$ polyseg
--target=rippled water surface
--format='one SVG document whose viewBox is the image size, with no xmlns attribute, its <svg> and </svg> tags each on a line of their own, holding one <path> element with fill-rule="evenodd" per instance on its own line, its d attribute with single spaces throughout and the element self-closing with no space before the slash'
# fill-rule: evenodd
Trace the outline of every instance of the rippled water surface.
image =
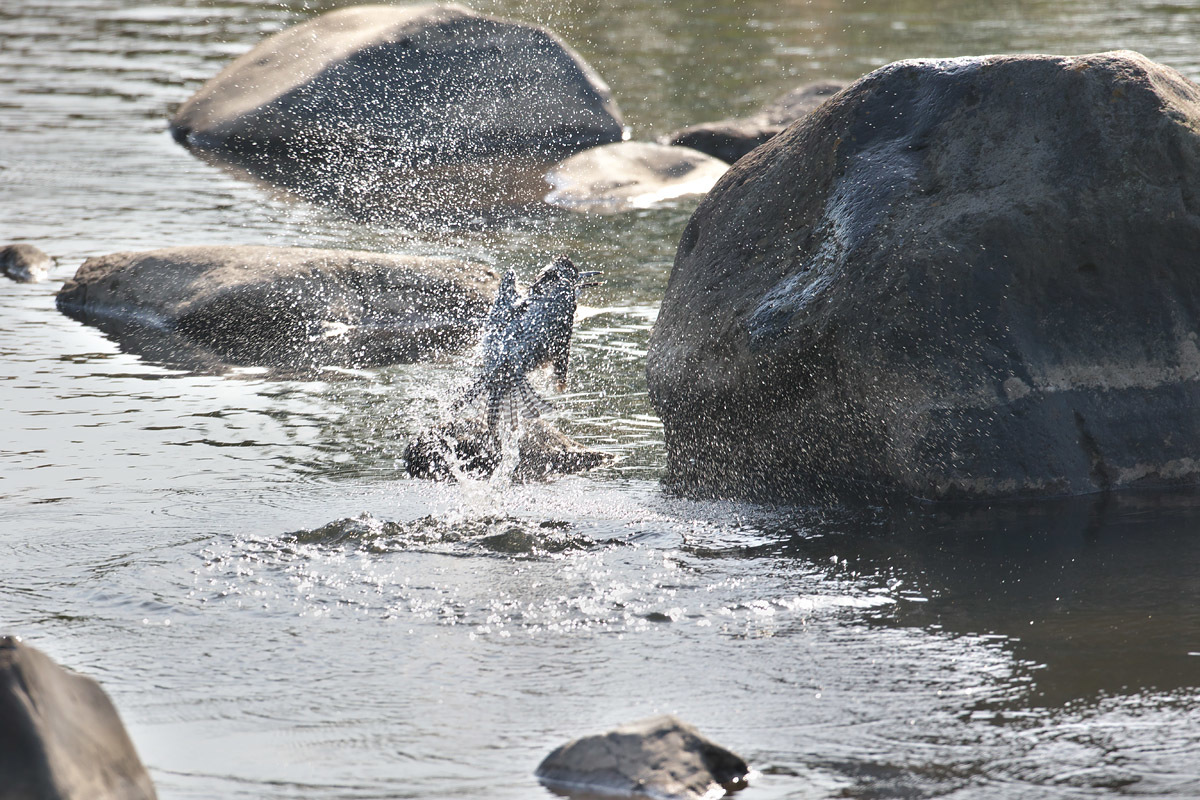
<svg viewBox="0 0 1200 800">
<path fill-rule="evenodd" d="M 264 35 L 338 4 L 111 0 L 6 0 L 0 7 L 0 240 L 34 242 L 59 260 L 49 284 L 0 286 L 0 626 L 101 681 L 115 699 L 164 798 L 546 798 L 531 773 L 544 754 L 566 739 L 658 712 L 674 712 L 748 758 L 762 774 L 745 798 L 1198 796 L 1200 788 L 1200 502 L 1193 495 L 1141 496 L 968 510 L 768 508 L 677 500 L 661 493 L 662 435 L 644 394 L 644 350 L 679 234 L 691 210 L 686 204 L 601 218 L 555 216 L 440 231 L 357 224 L 194 159 L 170 141 L 164 120 L 209 76 Z M 431 485 L 400 473 L 405 437 L 441 414 L 463 369 L 462 355 L 416 366 L 330 373 L 295 381 L 251 369 L 212 376 L 145 360 L 54 310 L 53 293 L 87 255 L 201 242 L 301 245 L 463 255 L 531 275 L 543 254 L 563 249 L 607 271 L 577 327 L 572 394 L 560 400 L 565 430 L 620 457 L 612 468 L 539 486 Z M 894 58 L 1014 51 L 1084 52 L 1128 46 L 1200 79 L 1200 2 L 929 2 L 560 3 L 495 1 L 476 8 L 548 24 L 571 41 L 611 84 L 636 139 L 649 139 L 682 124 L 747 112 L 798 83 L 825 78 L 851 79 Z"/>
</svg>

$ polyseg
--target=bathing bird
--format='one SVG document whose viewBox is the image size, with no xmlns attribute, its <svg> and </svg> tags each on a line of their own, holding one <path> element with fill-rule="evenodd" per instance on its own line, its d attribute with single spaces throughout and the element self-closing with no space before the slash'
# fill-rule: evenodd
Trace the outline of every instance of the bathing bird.
<svg viewBox="0 0 1200 800">
<path fill-rule="evenodd" d="M 502 278 L 497 295 L 482 328 L 480 342 L 481 366 L 455 407 L 459 409 L 481 397 L 486 397 L 486 421 L 490 433 L 499 439 L 503 417 L 511 430 L 517 428 L 519 416 L 536 417 L 554 407 L 538 395 L 529 382 L 528 373 L 547 366 L 551 367 L 560 391 L 566 390 L 570 342 L 579 291 L 584 287 L 599 285 L 594 279 L 599 271 L 580 271 L 566 255 L 557 255 L 537 276 L 526 297 L 522 297 L 517 287 L 515 274 L 509 269 Z"/>
</svg>

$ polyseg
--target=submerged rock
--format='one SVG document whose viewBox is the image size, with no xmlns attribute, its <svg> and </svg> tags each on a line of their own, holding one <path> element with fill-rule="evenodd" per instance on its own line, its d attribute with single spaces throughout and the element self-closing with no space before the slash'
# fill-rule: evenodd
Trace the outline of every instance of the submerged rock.
<svg viewBox="0 0 1200 800">
<path fill-rule="evenodd" d="M 898 62 L 873 72 L 733 167 L 699 206 L 683 234 L 648 352 L 650 396 L 664 424 L 670 484 L 690 494 L 802 500 L 814 491 L 899 492 L 932 499 L 1069 494 L 1200 481 L 1200 268 L 1200 86 L 1136 53 L 1122 51 L 1077 57 L 1006 56 Z"/>
<path fill-rule="evenodd" d="M 669 133 L 661 139 L 664 144 L 691 148 L 733 164 L 752 150 L 768 141 L 798 120 L 806 116 L 843 88 L 846 84 L 835 82 L 823 82 L 801 86 L 781 96 L 750 116 L 697 124 Z"/>
<path fill-rule="evenodd" d="M 574 155 L 558 164 L 547 173 L 546 180 L 554 189 L 544 199 L 550 204 L 576 210 L 609 213 L 648 207 L 683 196 L 706 193 L 728 168 L 724 162 L 688 148 L 636 142 L 620 142 L 590 149 Z"/>
<path fill-rule="evenodd" d="M 44 280 L 53 266 L 53 260 L 39 248 L 27 243 L 16 243 L 0 247 L 0 272 L 16 282 L 38 282 Z"/>
<path fill-rule="evenodd" d="M 536 776 L 547 785 L 570 794 L 574 792 L 610 795 L 651 797 L 660 800 L 709 800 L 745 787 L 750 769 L 743 759 L 701 735 L 692 727 L 671 716 L 660 716 L 622 726 L 604 734 L 584 737 L 565 744 L 549 754 L 536 769 Z"/>
<path fill-rule="evenodd" d="M 472 343 L 498 281 L 494 273 L 484 266 L 447 258 L 389 255 L 369 252 L 251 246 L 201 246 L 109 255 L 88 259 L 57 295 L 60 310 L 119 335 L 130 326 L 139 337 L 154 329 L 182 337 L 231 364 L 291 367 L 362 366 L 409 362 Z"/>
<path fill-rule="evenodd" d="M 510 171 L 515 163 L 531 159 L 544 165 L 583 148 L 621 140 L 624 133 L 622 118 L 606 84 L 563 40 L 543 27 L 489 17 L 454 3 L 403 6 L 367 5 L 337 9 L 270 36 L 209 81 L 181 106 L 169 125 L 175 138 L 189 147 L 247 165 L 255 174 L 299 190 L 308 180 L 313 199 L 336 200 L 337 186 L 354 185 L 353 195 L 385 173 L 387 186 L 396 187 L 395 166 L 409 167 L 442 188 L 440 168 L 486 162 L 489 169 L 452 173 L 455 181 L 473 185 L 493 171 Z"/>
<path fill-rule="evenodd" d="M 153 800 L 157 793 L 110 699 L 94 680 L 63 669 L 41 652 L 7 635 L 0 637 L 0 796 L 5 800 Z"/>
<path fill-rule="evenodd" d="M 420 433 L 407 446 L 405 456 L 407 471 L 411 476 L 441 480 L 453 480 L 460 474 L 482 479 L 490 476 L 501 463 L 502 455 L 498 442 L 489 433 L 485 422 L 479 418 L 464 418 L 439 425 Z M 586 471 L 611 462 L 612 454 L 587 448 L 540 419 L 523 422 L 513 479 L 528 481 Z"/>
</svg>

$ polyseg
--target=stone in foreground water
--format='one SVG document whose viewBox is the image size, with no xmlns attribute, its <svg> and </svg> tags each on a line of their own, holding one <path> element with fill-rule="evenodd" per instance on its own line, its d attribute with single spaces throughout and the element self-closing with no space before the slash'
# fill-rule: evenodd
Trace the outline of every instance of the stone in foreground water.
<svg viewBox="0 0 1200 800">
<path fill-rule="evenodd" d="M 745 787 L 750 768 L 742 758 L 701 735 L 696 729 L 672 716 L 664 715 L 625 725 L 604 734 L 582 737 L 557 748 L 546 757 L 536 770 L 537 777 L 552 788 L 571 794 L 576 793 L 651 797 L 660 800 L 711 800 Z"/>
<path fill-rule="evenodd" d="M 579 211 L 610 213 L 649 207 L 686 196 L 706 193 L 729 168 L 724 162 L 693 149 L 640 142 L 621 142 L 589 149 L 576 154 L 554 166 L 546 175 L 546 181 L 554 188 L 544 199 L 550 204 Z"/>
<path fill-rule="evenodd" d="M 0 800 L 154 800 L 156 791 L 130 740 L 109 697 L 93 679 L 63 669 L 44 654 L 8 635 L 0 638 Z"/>
<path fill-rule="evenodd" d="M 689 494 L 792 500 L 828 491 L 851 494 L 898 492 L 930 499 L 1063 495 L 1200 480 L 1200 268 L 1200 85 L 1131 51 L 1084 56 L 1006 56 L 898 62 L 875 71 L 736 164 L 701 203 L 684 231 L 649 348 L 648 377 L 652 402 L 664 422 L 669 484 Z"/>
</svg>

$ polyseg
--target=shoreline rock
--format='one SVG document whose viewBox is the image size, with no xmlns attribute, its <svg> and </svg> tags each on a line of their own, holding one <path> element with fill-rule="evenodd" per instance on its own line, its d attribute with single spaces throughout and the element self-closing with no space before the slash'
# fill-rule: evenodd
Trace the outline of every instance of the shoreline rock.
<svg viewBox="0 0 1200 800">
<path fill-rule="evenodd" d="M 535 774 L 543 783 L 570 796 L 575 794 L 654 798 L 658 800 L 709 800 L 745 788 L 751 771 L 742 758 L 703 736 L 694 728 L 672 716 L 664 715 L 621 726 L 604 734 L 581 737 L 557 748 L 542 761 Z"/>
<path fill-rule="evenodd" d="M 300 368 L 326 366 L 359 367 L 411 362 L 471 345 L 499 280 L 488 267 L 448 258 L 405 256 L 365 252 L 255 246 L 194 246 L 133 253 L 119 253 L 88 259 L 58 293 L 57 306 L 66 314 L 120 335 L 126 327 L 142 337 L 160 330 L 178 342 L 188 341 L 231 365 Z"/>
<path fill-rule="evenodd" d="M 735 165 L 701 203 L 684 231 L 649 348 L 647 371 L 651 400 L 664 424 L 670 486 L 687 494 L 791 502 L 830 492 L 845 496 L 897 493 L 933 501 L 1048 496 L 1200 482 L 1200 272 L 1194 267 L 1200 232 L 1200 85 L 1129 50 L 1082 56 L 1004 56 L 896 62 L 865 77 Z"/>
<path fill-rule="evenodd" d="M 42 800 L 155 800 L 156 791 L 109 697 L 95 680 L 64 669 L 40 651 L 11 636 L 0 636 L 0 774 L 3 778 L 0 795 L 5 798 L 38 798 Z"/>
</svg>

